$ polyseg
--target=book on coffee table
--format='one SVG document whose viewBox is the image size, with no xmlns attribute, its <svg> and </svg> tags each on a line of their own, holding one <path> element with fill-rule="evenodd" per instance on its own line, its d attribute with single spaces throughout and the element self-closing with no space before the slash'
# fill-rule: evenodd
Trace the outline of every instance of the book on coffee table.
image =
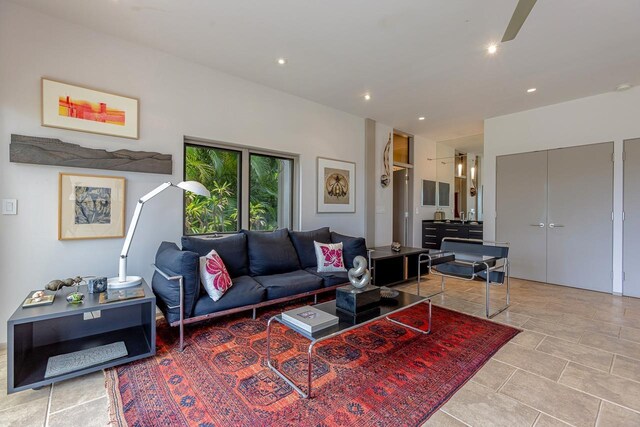
<svg viewBox="0 0 640 427">
<path fill-rule="evenodd" d="M 338 324 L 340 318 L 310 306 L 304 306 L 284 312 L 282 314 L 282 320 L 287 323 L 312 334 L 318 331 L 334 325 Z"/>
</svg>

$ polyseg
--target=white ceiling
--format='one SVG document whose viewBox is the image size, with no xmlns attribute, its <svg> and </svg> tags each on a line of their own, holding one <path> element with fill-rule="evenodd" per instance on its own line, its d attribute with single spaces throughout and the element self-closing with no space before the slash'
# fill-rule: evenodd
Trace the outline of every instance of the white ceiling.
<svg viewBox="0 0 640 427">
<path fill-rule="evenodd" d="M 440 141 L 440 143 L 446 145 L 459 151 L 463 153 L 469 153 L 482 154 L 484 146 L 484 134 L 478 134 L 459 138 Z"/>
<path fill-rule="evenodd" d="M 15 0 L 19 4 L 134 42 L 155 48 L 204 65 L 363 117 L 369 117 L 407 132 L 438 140 L 444 140 L 483 133 L 483 119 L 610 91 L 623 81 L 640 85 L 640 0 L 539 0 L 516 39 L 500 46 L 497 55 L 489 57 L 485 47 L 494 40 L 499 42 L 518 0 L 91 0 Z M 282 68 L 274 63 L 277 57 L 286 57 L 289 63 Z M 361 95 L 370 91 L 372 99 L 365 103 Z M 533 95 L 525 92 L 530 86 L 539 88 Z M 426 120 L 418 121 L 417 116 L 426 116 Z"/>
</svg>

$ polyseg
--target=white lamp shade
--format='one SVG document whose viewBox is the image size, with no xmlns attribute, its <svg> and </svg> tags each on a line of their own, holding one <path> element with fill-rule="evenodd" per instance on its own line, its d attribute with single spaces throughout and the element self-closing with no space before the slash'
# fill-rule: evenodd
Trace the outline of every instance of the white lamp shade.
<svg viewBox="0 0 640 427">
<path fill-rule="evenodd" d="M 176 186 L 184 190 L 201 196 L 210 197 L 210 192 L 200 183 L 196 181 L 184 181 L 177 184 Z"/>
</svg>

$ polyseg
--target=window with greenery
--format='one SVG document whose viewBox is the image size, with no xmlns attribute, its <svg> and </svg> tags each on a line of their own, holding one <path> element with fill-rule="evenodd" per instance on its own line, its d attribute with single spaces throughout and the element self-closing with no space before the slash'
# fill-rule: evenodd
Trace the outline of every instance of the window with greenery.
<svg viewBox="0 0 640 427">
<path fill-rule="evenodd" d="M 234 232 L 242 228 L 254 230 L 274 230 L 278 228 L 291 227 L 293 215 L 294 159 L 241 148 L 231 148 L 185 143 L 185 179 L 199 181 L 210 190 L 211 194 L 209 198 L 186 193 L 184 211 L 184 233 L 188 235 Z"/>
<path fill-rule="evenodd" d="M 211 192 L 211 197 L 208 198 L 185 192 L 184 222 L 185 234 L 207 234 L 219 232 L 231 232 L 240 230 L 239 211 L 239 201 L 241 152 L 224 149 L 192 145 L 186 144 L 185 149 L 185 180 L 193 180 L 201 183 Z"/>
<path fill-rule="evenodd" d="M 264 155 L 250 154 L 250 176 L 249 199 L 250 206 L 249 215 L 249 228 L 253 230 L 273 230 L 284 227 L 290 227 L 292 210 L 292 194 L 293 160 Z"/>
</svg>

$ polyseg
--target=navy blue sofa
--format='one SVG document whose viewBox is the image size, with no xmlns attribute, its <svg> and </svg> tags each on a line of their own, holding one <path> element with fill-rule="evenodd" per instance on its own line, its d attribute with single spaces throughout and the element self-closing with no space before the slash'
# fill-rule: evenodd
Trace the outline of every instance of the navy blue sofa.
<svg viewBox="0 0 640 427">
<path fill-rule="evenodd" d="M 180 326 L 182 349 L 183 325 L 251 309 L 255 318 L 257 308 L 307 296 L 314 296 L 332 290 L 348 282 L 347 272 L 327 273 L 318 273 L 313 242 L 332 243 L 342 242 L 346 269 L 353 268 L 353 259 L 359 255 L 367 257 L 365 238 L 345 236 L 331 231 L 326 227 L 311 231 L 293 231 L 282 229 L 273 232 L 245 231 L 219 238 L 195 236 L 182 236 L 182 250 L 173 242 L 163 242 L 157 251 L 152 286 L 158 306 L 171 326 Z M 222 258 L 234 284 L 219 300 L 214 302 L 200 285 L 199 258 L 209 253 L 214 248 Z"/>
</svg>

